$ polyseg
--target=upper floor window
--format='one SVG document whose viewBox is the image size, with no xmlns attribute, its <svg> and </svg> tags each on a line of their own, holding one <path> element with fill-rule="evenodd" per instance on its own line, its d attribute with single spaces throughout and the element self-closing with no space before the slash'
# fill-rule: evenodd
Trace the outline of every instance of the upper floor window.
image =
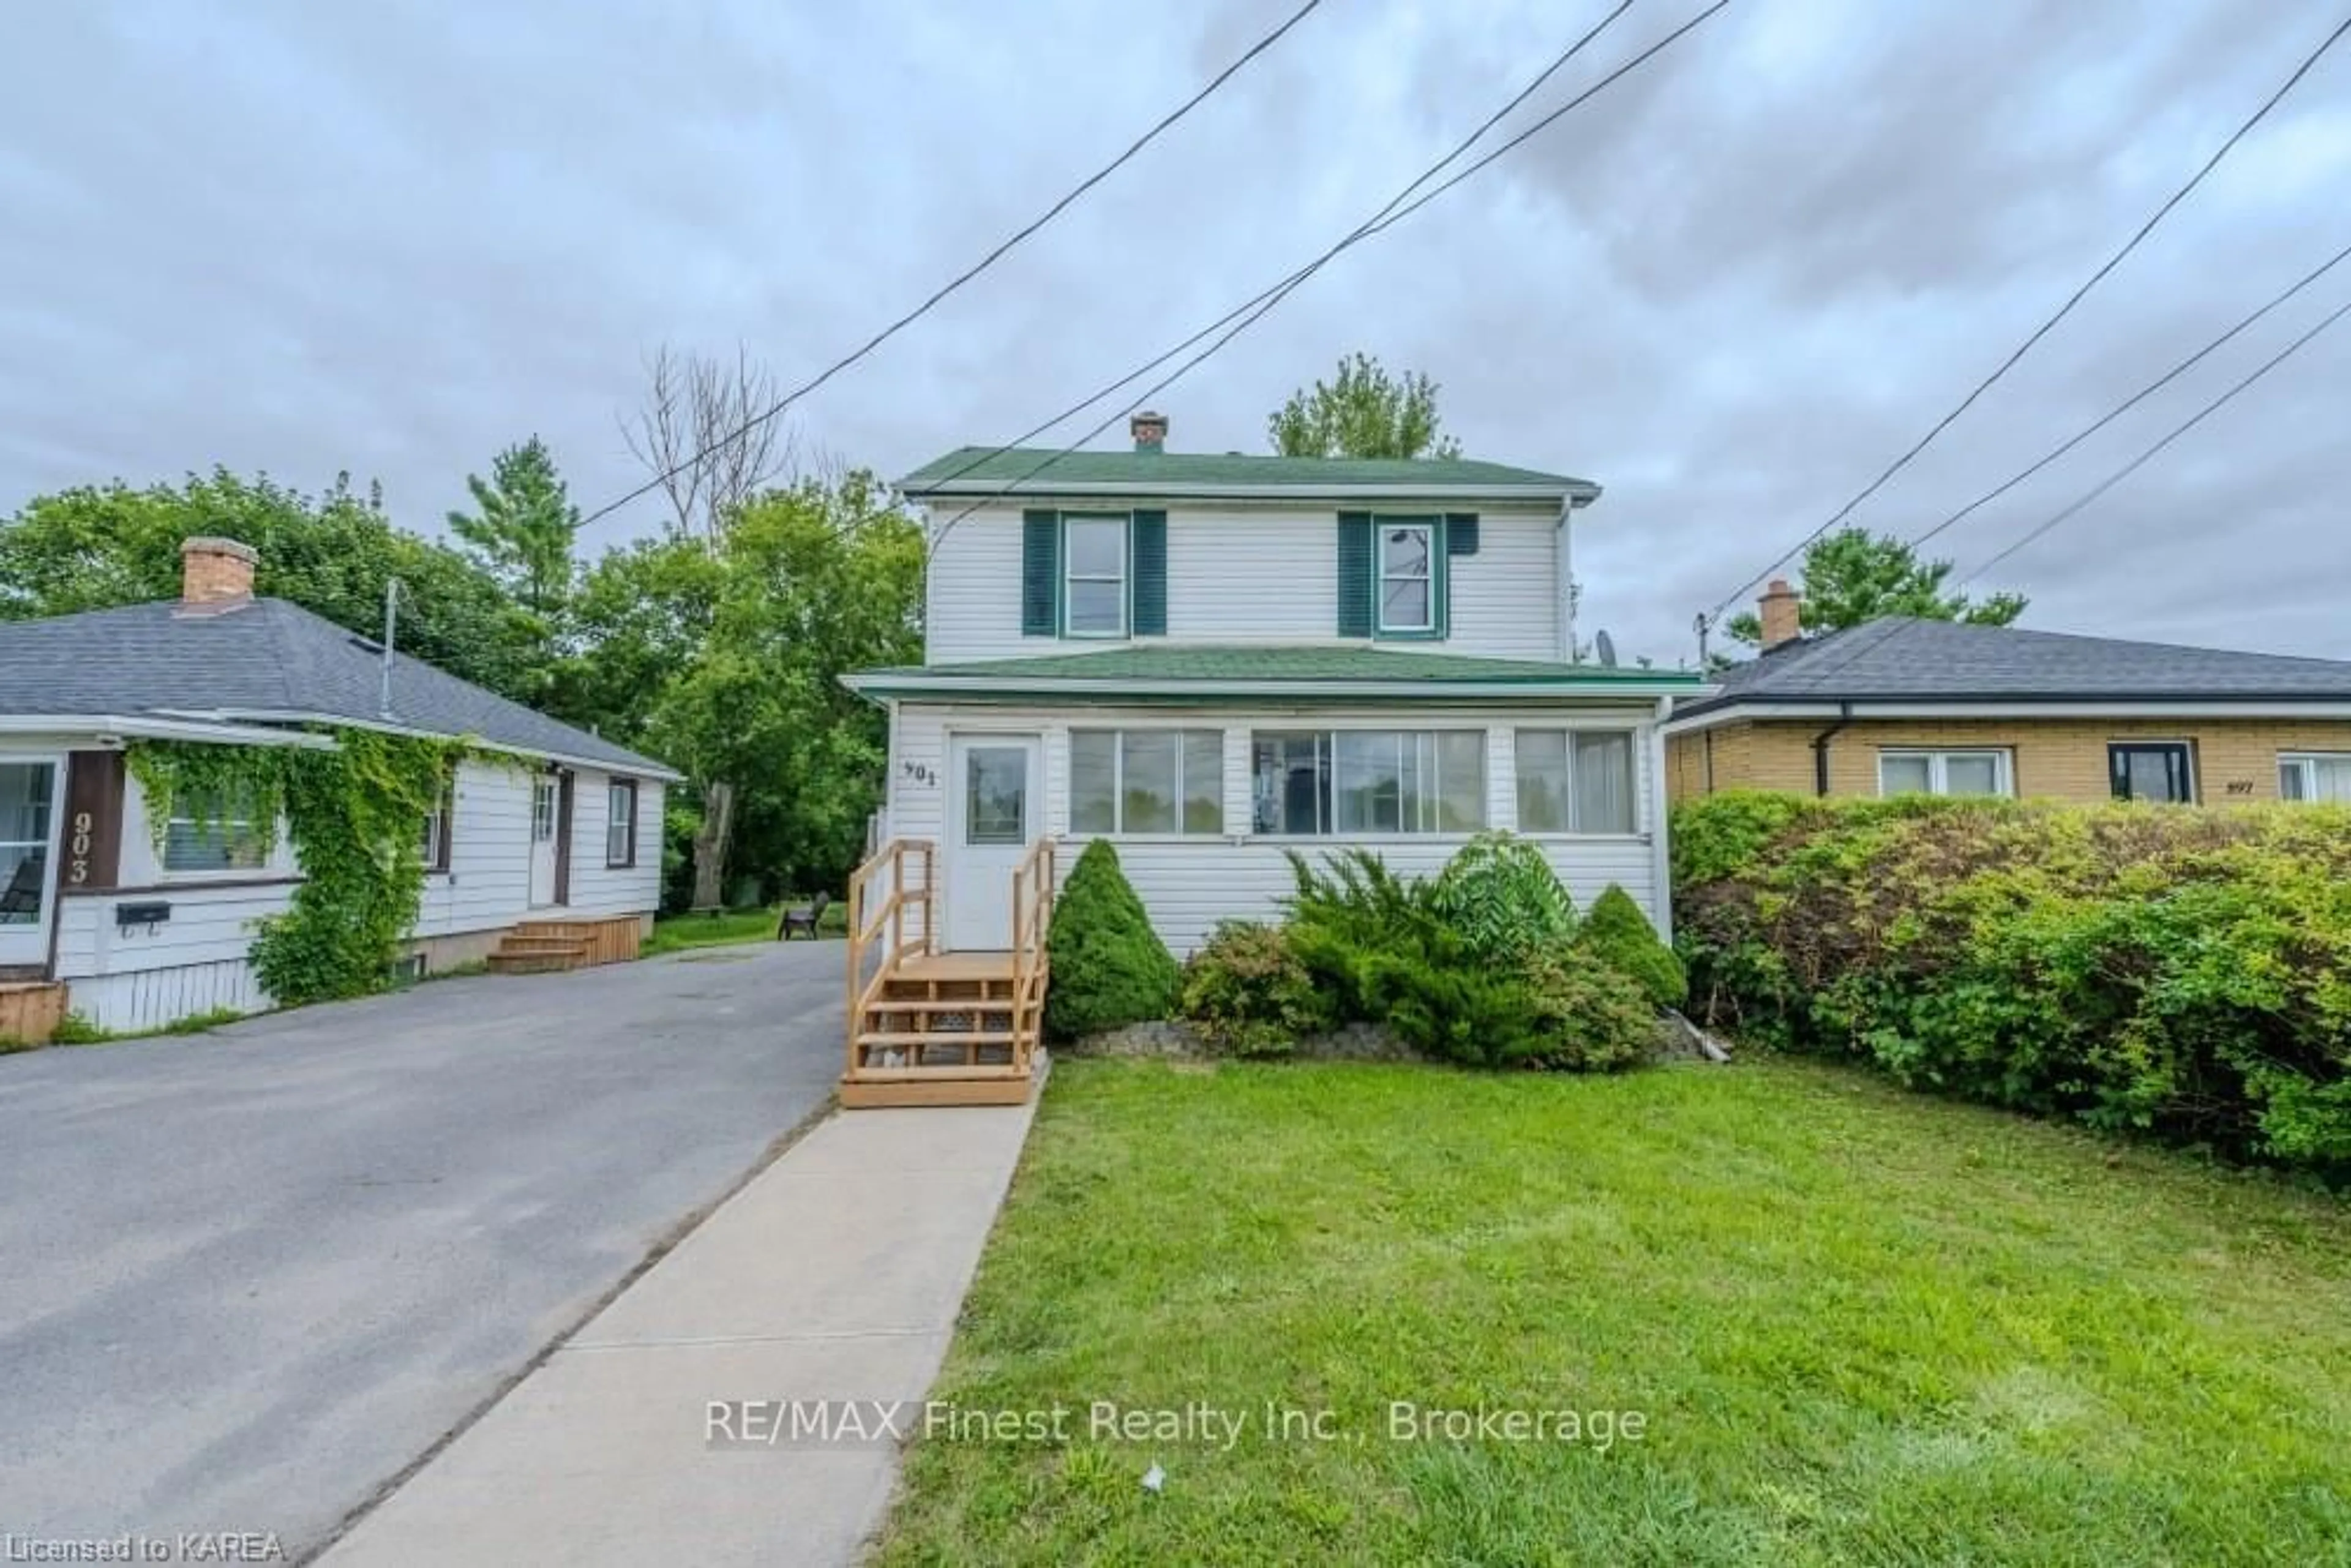
<svg viewBox="0 0 2351 1568">
<path fill-rule="evenodd" d="M 266 863 L 269 839 L 256 817 L 252 800 L 240 795 L 203 792 L 174 800 L 165 831 L 162 852 L 163 870 L 170 873 L 203 873 L 256 869 Z"/>
<path fill-rule="evenodd" d="M 1378 631 L 1384 633 L 1430 632 L 1435 629 L 1437 527 L 1431 522 L 1382 522 L 1379 527 Z"/>
<path fill-rule="evenodd" d="M 1076 833 L 1212 835 L 1223 832 L 1223 735 L 1217 729 L 1134 729 L 1131 730 L 1073 730 L 1071 734 L 1071 828 Z"/>
<path fill-rule="evenodd" d="M 1635 734 L 1628 730 L 1520 730 L 1515 736 L 1519 831 L 1530 833 L 1630 833 L 1635 831 Z"/>
<path fill-rule="evenodd" d="M 1107 517 L 1071 517 L 1064 519 L 1065 580 L 1064 584 L 1065 630 L 1069 636 L 1119 638 L 1127 632 L 1129 518 L 1123 515 Z"/>
<path fill-rule="evenodd" d="M 1253 827 L 1258 833 L 1291 836 L 1372 833 L 1421 834 L 1473 833 L 1486 826 L 1485 734 L 1479 730 L 1403 731 L 1256 732 L 1252 737 Z"/>
<path fill-rule="evenodd" d="M 2008 796 L 2013 793 L 2011 754 L 2003 749 L 1938 750 L 1882 748 L 1878 756 L 1880 796 L 1917 793 L 1943 796 Z"/>
<path fill-rule="evenodd" d="M 2279 760 L 2280 796 L 2283 800 L 2311 802 L 2351 802 L 2351 753 L 2281 754 Z"/>
</svg>

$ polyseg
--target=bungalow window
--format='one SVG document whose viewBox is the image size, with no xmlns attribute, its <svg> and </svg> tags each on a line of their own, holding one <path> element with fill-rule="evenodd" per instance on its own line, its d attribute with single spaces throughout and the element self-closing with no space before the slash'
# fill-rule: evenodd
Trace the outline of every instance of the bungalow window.
<svg viewBox="0 0 2351 1568">
<path fill-rule="evenodd" d="M 451 866 L 451 844 L 454 816 L 454 782 L 445 786 L 440 802 L 423 817 L 420 837 L 420 861 L 429 873 L 447 873 Z"/>
<path fill-rule="evenodd" d="M 1071 735 L 1071 824 L 1072 832 L 1130 835 L 1215 835 L 1223 832 L 1223 734 L 1214 729 L 1146 729 L 1139 730 L 1073 730 Z"/>
<path fill-rule="evenodd" d="M 1122 516 L 1112 517 L 1068 517 L 1065 521 L 1064 631 L 1069 636 L 1118 638 L 1126 635 L 1128 517 Z"/>
<path fill-rule="evenodd" d="M 634 867 L 636 855 L 637 817 L 637 786 L 633 780 L 613 780 L 608 789 L 607 846 L 607 868 L 621 869 Z"/>
<path fill-rule="evenodd" d="M 1423 632 L 1435 630 L 1435 568 L 1436 528 L 1431 522 L 1380 524 L 1379 528 L 1378 631 L 1383 633 Z"/>
<path fill-rule="evenodd" d="M 2279 759 L 2280 797 L 2286 801 L 2351 803 L 2351 753 L 2307 753 L 2304 754 L 2282 754 Z"/>
<path fill-rule="evenodd" d="M 1515 737 L 1519 831 L 1529 833 L 1633 833 L 1635 830 L 1635 732 L 1627 730 L 1521 730 Z"/>
<path fill-rule="evenodd" d="M 1252 736 L 1253 829 L 1259 834 L 1289 836 L 1468 834 L 1486 825 L 1484 731 L 1343 731 L 1260 732 Z"/>
<path fill-rule="evenodd" d="M 1883 749 L 1878 754 L 1879 794 L 1887 797 L 1911 792 L 1943 796 L 2012 796 L 2012 770 L 2010 753 L 2002 749 L 1950 750 Z"/>
<path fill-rule="evenodd" d="M 267 862 L 268 843 L 249 796 L 198 791 L 174 801 L 165 827 L 162 862 L 165 872 L 199 873 L 257 869 Z"/>
</svg>

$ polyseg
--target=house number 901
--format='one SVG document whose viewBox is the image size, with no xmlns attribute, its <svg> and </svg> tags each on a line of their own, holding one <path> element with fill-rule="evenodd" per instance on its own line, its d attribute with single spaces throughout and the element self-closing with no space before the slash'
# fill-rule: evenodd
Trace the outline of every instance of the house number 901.
<svg viewBox="0 0 2351 1568">
<path fill-rule="evenodd" d="M 910 761 L 901 764 L 905 777 L 916 784 L 929 786 L 936 784 L 936 774 L 928 765 Z"/>
</svg>

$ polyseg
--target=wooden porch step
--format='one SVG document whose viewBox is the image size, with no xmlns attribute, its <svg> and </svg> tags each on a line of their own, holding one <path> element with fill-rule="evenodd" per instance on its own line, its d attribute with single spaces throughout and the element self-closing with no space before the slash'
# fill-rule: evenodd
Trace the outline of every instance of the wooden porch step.
<svg viewBox="0 0 2351 1568">
<path fill-rule="evenodd" d="M 904 1049 L 935 1046 L 993 1045 L 1009 1048 L 1014 1042 L 1014 1032 L 1008 1029 L 956 1031 L 883 1031 L 863 1033 L 859 1038 L 860 1046 L 869 1050 Z"/>
<path fill-rule="evenodd" d="M 1026 1066 L 1006 1063 L 962 1063 L 919 1067 L 859 1067 L 848 1075 L 847 1082 L 913 1082 L 985 1081 L 1029 1077 L 1031 1070 Z"/>
<path fill-rule="evenodd" d="M 47 1042 L 67 1011 L 68 987 L 63 982 L 36 980 L 0 982 L 0 1039 L 16 1044 L 37 1045 Z"/>
<path fill-rule="evenodd" d="M 487 969 L 496 974 L 531 974 L 569 972 L 581 967 L 581 960 L 574 956 L 549 955 L 514 955 L 494 952 L 487 960 Z"/>
<path fill-rule="evenodd" d="M 1018 1105 L 1026 1103 L 1034 1092 L 1034 1075 L 990 1079 L 952 1078 L 934 1072 L 914 1081 L 872 1081 L 852 1076 L 842 1079 L 838 1091 L 839 1104 L 845 1110 L 900 1108 Z"/>
<path fill-rule="evenodd" d="M 588 956 L 590 943 L 581 937 L 536 935 L 509 935 L 501 938 L 498 951 L 511 955 L 549 954 Z"/>
</svg>

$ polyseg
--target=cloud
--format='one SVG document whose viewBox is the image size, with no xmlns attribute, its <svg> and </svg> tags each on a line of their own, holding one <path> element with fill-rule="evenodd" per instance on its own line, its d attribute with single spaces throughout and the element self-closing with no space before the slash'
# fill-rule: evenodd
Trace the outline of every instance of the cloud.
<svg viewBox="0 0 2351 1568">
<path fill-rule="evenodd" d="M 643 477 L 618 434 L 654 345 L 753 352 L 797 383 L 968 265 L 1289 13 L 1284 0 L 1188 7 L 715 6 L 183 5 L 101 0 L 27 12 L 0 68 L 0 209 L 11 214 L 0 275 L 0 509 L 70 483 L 162 478 L 220 462 L 317 486 L 341 469 L 380 478 L 402 521 L 430 530 L 500 446 L 538 432 L 591 507 Z M 1261 450 L 1266 411 L 1357 347 L 1432 374 L 1471 453 L 1588 475 L 1607 487 L 1579 544 L 1588 615 L 1628 652 L 1685 655 L 1688 620 L 1825 517 L 1919 434 L 2145 219 L 2317 41 L 2319 26 L 2252 28 L 2222 0 L 2167 6 L 2006 0 L 1941 8 L 1740 3 L 1426 211 L 1339 259 L 1259 327 L 1159 398 L 1183 450 Z M 1051 227 L 794 413 L 806 443 L 896 473 L 963 442 L 1008 439 L 1226 311 L 1344 234 L 1604 13 L 1603 5 L 1328 5 Z M 2110 496 L 1992 575 L 2034 597 L 2031 625 L 2351 656 L 2338 449 L 2351 403 L 2351 328 L 2325 338 Z M 2349 240 L 2315 219 L 2351 209 L 2351 46 L 2313 75 L 2073 318 L 1860 516 L 1870 526 L 1917 531 L 2014 471 Z M 2065 503 L 2351 293 L 2350 267 L 2056 467 L 1936 542 L 1966 569 Z M 1637 5 L 1503 130 L 1509 134 L 1698 8 Z M 598 527 L 590 549 L 655 525 L 650 500 Z"/>
</svg>

